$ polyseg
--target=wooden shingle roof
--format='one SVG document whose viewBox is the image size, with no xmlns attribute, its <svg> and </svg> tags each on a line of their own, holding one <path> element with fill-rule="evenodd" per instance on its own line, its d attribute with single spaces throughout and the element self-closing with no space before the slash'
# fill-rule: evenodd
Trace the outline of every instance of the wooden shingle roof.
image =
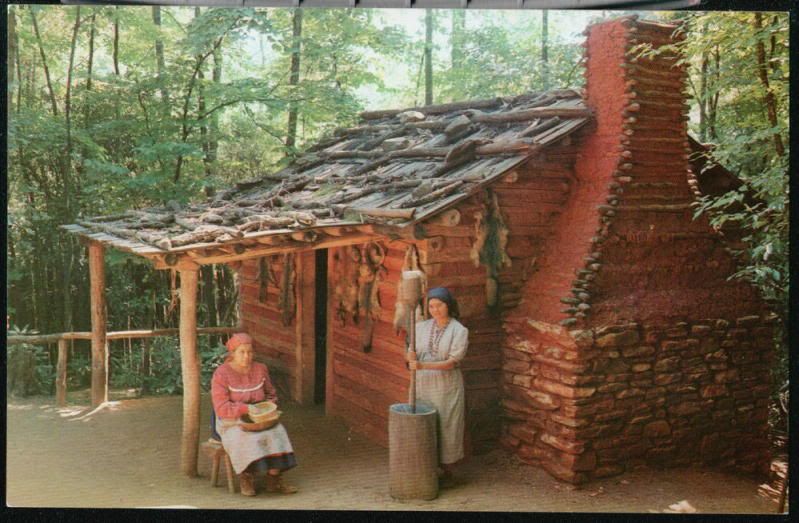
<svg viewBox="0 0 799 523">
<path fill-rule="evenodd" d="M 254 238 L 305 233 L 309 242 L 324 228 L 377 223 L 393 228 L 402 228 L 432 216 L 463 199 L 584 125 L 591 117 L 578 92 L 571 90 L 557 90 L 511 97 L 437 105 L 411 109 L 362 112 L 362 123 L 356 127 L 336 130 L 333 135 L 310 147 L 285 169 L 243 181 L 205 201 L 182 207 L 176 203 L 109 216 L 92 217 L 63 227 L 67 230 L 129 252 L 150 256 L 235 244 Z"/>
</svg>

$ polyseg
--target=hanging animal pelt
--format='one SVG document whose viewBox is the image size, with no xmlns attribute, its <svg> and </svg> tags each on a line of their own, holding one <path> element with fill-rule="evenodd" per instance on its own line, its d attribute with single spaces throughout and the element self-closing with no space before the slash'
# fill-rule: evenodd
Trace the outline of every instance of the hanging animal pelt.
<svg viewBox="0 0 799 523">
<path fill-rule="evenodd" d="M 366 245 L 363 252 L 362 261 L 359 267 L 358 284 L 358 312 L 365 318 L 361 347 L 363 352 L 371 352 L 374 323 L 379 320 L 380 314 L 379 285 L 387 271 L 382 265 L 385 258 L 385 248 L 379 243 L 375 242 Z"/>
<path fill-rule="evenodd" d="M 281 313 L 281 319 L 283 326 L 290 326 L 295 315 L 296 306 L 295 287 L 295 278 L 294 253 L 288 253 L 283 255 L 283 271 L 281 279 L 280 292 L 278 303 L 278 309 Z"/>
<path fill-rule="evenodd" d="M 359 347 L 365 352 L 370 352 L 374 323 L 379 320 L 380 312 L 379 285 L 387 271 L 382 265 L 385 258 L 385 248 L 379 243 L 370 243 L 364 246 L 352 245 L 334 251 L 332 273 L 339 275 L 333 289 L 332 306 L 342 327 L 346 325 L 347 320 L 351 318 L 355 324 L 363 324 L 363 336 Z"/>
<path fill-rule="evenodd" d="M 259 287 L 258 290 L 258 298 L 260 302 L 265 303 L 267 300 L 267 295 L 268 285 L 271 284 L 276 287 L 278 286 L 276 277 L 273 270 L 268 256 L 264 256 L 259 259 L 259 265 L 258 263 L 259 270 L 257 278 Z"/>
<path fill-rule="evenodd" d="M 475 233 L 476 239 L 470 252 L 470 257 L 475 266 L 483 265 L 487 268 L 486 287 L 487 306 L 494 307 L 498 302 L 498 273 L 504 267 L 510 267 L 511 261 L 506 251 L 509 231 L 501 214 L 496 194 L 490 190 L 486 190 L 486 201 L 479 212 L 475 213 Z"/>
<path fill-rule="evenodd" d="M 333 302 L 336 315 L 342 326 L 345 326 L 348 318 L 352 318 L 353 322 L 358 323 L 359 281 L 360 267 L 364 256 L 359 245 L 351 245 L 342 248 L 334 253 L 333 257 L 334 263 L 334 273 L 339 275 L 333 293 Z"/>
<path fill-rule="evenodd" d="M 393 321 L 393 325 L 396 333 L 399 334 L 402 329 L 407 330 L 412 313 L 418 314 L 419 306 L 408 304 L 398 299 L 395 304 L 395 311 Z M 410 245 L 406 250 L 402 268 L 402 271 L 411 270 L 415 270 L 424 273 L 420 267 L 418 250 L 416 245 Z M 422 284 L 423 295 L 426 295 L 426 277 L 423 275 Z M 401 296 L 401 277 L 397 284 L 397 296 Z"/>
</svg>

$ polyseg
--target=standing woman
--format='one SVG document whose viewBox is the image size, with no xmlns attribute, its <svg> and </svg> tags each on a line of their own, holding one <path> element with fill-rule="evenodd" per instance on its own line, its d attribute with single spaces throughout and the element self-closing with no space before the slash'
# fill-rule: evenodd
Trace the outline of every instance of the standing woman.
<svg viewBox="0 0 799 523">
<path fill-rule="evenodd" d="M 236 333 L 226 343 L 229 355 L 225 362 L 217 368 L 213 375 L 211 389 L 213 406 L 216 417 L 215 427 L 230 458 L 234 469 L 239 476 L 241 493 L 246 496 L 255 496 L 255 474 L 266 474 L 266 491 L 287 494 L 295 493 L 297 489 L 282 482 L 281 472 L 297 465 L 291 443 L 284 427 L 279 423 L 270 429 L 258 432 L 248 432 L 241 428 L 239 418 L 248 412 L 248 405 L 268 400 L 277 403 L 277 395 L 266 366 L 253 360 L 253 339 L 245 333 Z"/>
<path fill-rule="evenodd" d="M 468 329 L 457 320 L 459 313 L 457 302 L 446 288 L 438 287 L 428 291 L 428 310 L 431 318 L 416 325 L 416 362 L 406 355 L 410 369 L 417 369 L 417 399 L 430 404 L 438 410 L 439 460 L 442 471 L 440 478 L 443 487 L 453 483 L 453 465 L 464 457 L 463 445 L 465 400 L 463 378 L 460 369 L 460 361 L 464 358 L 468 344 Z"/>
</svg>

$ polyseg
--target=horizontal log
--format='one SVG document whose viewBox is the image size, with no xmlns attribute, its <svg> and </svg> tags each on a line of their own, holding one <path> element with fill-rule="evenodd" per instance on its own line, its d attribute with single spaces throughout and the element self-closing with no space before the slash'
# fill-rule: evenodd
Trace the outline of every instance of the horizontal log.
<svg viewBox="0 0 799 523">
<path fill-rule="evenodd" d="M 501 98 L 495 98 L 493 99 L 468 101 L 434 105 L 396 110 L 367 111 L 360 113 L 360 117 L 365 120 L 370 120 L 394 117 L 404 112 L 411 111 L 417 111 L 423 114 L 439 114 L 470 109 L 488 109 L 501 106 L 503 102 Z"/>
<path fill-rule="evenodd" d="M 41 335 L 19 335 L 7 336 L 7 345 L 26 344 L 40 344 L 57 343 L 59 339 L 70 340 L 91 340 L 91 332 L 66 332 L 60 333 Z M 172 329 L 136 330 L 107 332 L 106 335 L 106 340 L 149 338 L 167 336 L 174 336 L 179 334 L 179 329 L 176 328 Z M 197 329 L 197 333 L 205 335 L 226 334 L 231 334 L 239 331 L 239 327 L 205 327 Z"/>
<path fill-rule="evenodd" d="M 532 120 L 538 118 L 560 117 L 561 118 L 583 118 L 592 116 L 590 109 L 585 108 L 563 107 L 543 107 L 497 113 L 476 115 L 472 120 L 483 123 L 501 123 L 519 121 Z"/>
<path fill-rule="evenodd" d="M 618 211 L 629 212 L 683 212 L 691 209 L 695 206 L 691 203 L 681 203 L 679 204 L 674 204 L 668 205 L 662 204 L 640 205 L 619 205 L 617 208 Z"/>
<path fill-rule="evenodd" d="M 412 219 L 415 212 L 415 208 L 405 209 L 377 208 L 347 207 L 347 209 L 356 213 L 363 215 L 389 218 Z"/>
</svg>

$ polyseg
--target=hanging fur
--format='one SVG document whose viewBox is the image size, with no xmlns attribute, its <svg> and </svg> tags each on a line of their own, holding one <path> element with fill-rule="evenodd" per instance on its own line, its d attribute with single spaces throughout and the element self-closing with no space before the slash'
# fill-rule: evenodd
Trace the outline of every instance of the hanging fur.
<svg viewBox="0 0 799 523">
<path fill-rule="evenodd" d="M 498 274 L 502 267 L 510 267 L 511 261 L 506 252 L 509 230 L 505 224 L 499 206 L 496 194 L 489 189 L 486 193 L 486 201 L 479 212 L 475 213 L 475 241 L 470 252 L 470 257 L 476 268 L 482 264 L 486 267 L 487 273 L 485 289 L 487 304 L 491 308 L 499 304 L 498 295 Z"/>
<path fill-rule="evenodd" d="M 398 335 L 402 329 L 407 330 L 412 312 L 418 316 L 419 310 L 419 305 L 415 307 L 409 304 L 397 300 L 395 304 L 395 309 L 393 321 L 393 327 Z M 416 245 L 410 245 L 406 250 L 404 259 L 401 271 L 412 270 L 416 270 L 422 272 L 422 293 L 425 297 L 427 282 L 419 262 L 419 253 Z M 397 285 L 397 296 L 400 296 L 401 278 Z"/>
<path fill-rule="evenodd" d="M 258 294 L 258 298 L 260 302 L 265 303 L 267 300 L 268 285 L 271 284 L 276 287 L 278 286 L 276 277 L 269 261 L 269 257 L 265 256 L 259 259 L 259 270 L 257 278 L 259 287 Z"/>
<path fill-rule="evenodd" d="M 278 302 L 278 309 L 281 313 L 281 319 L 283 326 L 290 326 L 295 315 L 296 306 L 295 287 L 295 278 L 294 253 L 288 253 L 283 256 L 283 271 L 281 280 L 279 301 Z"/>
<path fill-rule="evenodd" d="M 365 317 L 361 348 L 363 352 L 370 352 L 375 321 L 379 321 L 380 314 L 379 285 L 387 271 L 382 265 L 385 258 L 385 250 L 381 244 L 375 242 L 367 245 L 364 249 L 364 255 L 359 270 L 358 288 L 359 292 L 358 305 L 359 314 Z"/>
<path fill-rule="evenodd" d="M 333 255 L 334 265 L 333 269 L 335 274 L 339 275 L 333 290 L 333 305 L 336 315 L 342 327 L 346 325 L 347 318 L 352 318 L 354 322 L 358 323 L 359 273 L 359 268 L 363 256 L 359 246 L 351 245 L 337 250 Z"/>
</svg>

